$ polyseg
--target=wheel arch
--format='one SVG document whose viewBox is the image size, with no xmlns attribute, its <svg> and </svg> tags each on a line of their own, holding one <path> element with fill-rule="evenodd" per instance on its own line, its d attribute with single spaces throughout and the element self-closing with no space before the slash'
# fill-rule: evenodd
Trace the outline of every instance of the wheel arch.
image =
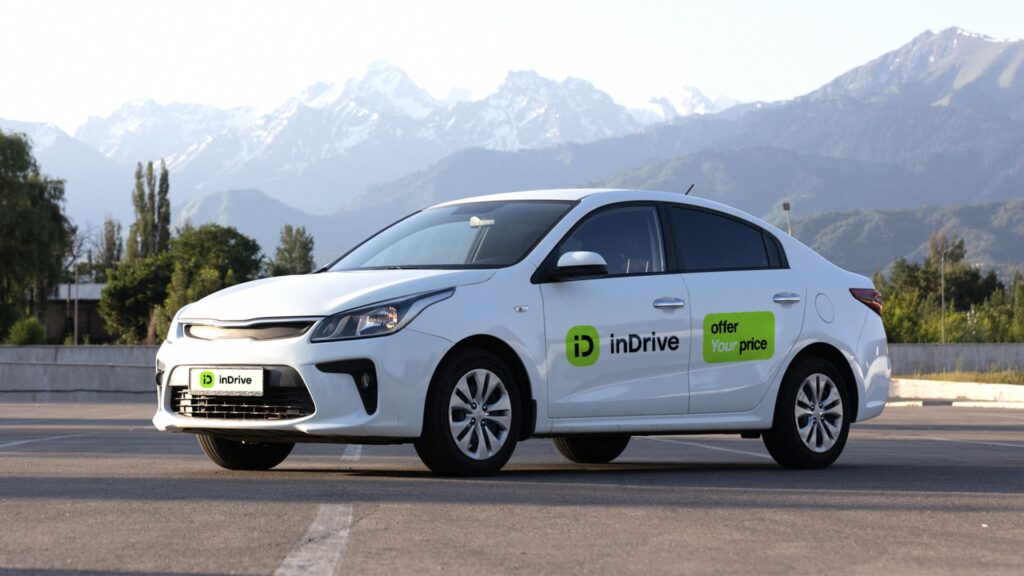
<svg viewBox="0 0 1024 576">
<path fill-rule="evenodd" d="M 808 345 L 799 351 L 790 362 L 784 377 L 788 377 L 790 370 L 801 360 L 808 357 L 818 357 L 832 364 L 842 377 L 844 386 L 850 400 L 852 414 L 850 419 L 851 423 L 857 421 L 858 411 L 860 398 L 857 381 L 849 361 L 846 356 L 837 348 L 831 344 L 819 341 Z"/>
<path fill-rule="evenodd" d="M 504 361 L 521 387 L 520 392 L 520 401 L 523 417 L 519 440 L 524 440 L 532 436 L 536 426 L 536 403 L 533 396 L 532 384 L 525 366 L 521 358 L 510 345 L 500 338 L 490 335 L 478 334 L 461 339 L 445 353 L 432 374 L 428 396 L 433 393 L 437 377 L 441 369 L 457 354 L 467 349 L 482 349 L 494 354 Z M 425 401 L 424 412 L 431 403 Z"/>
</svg>

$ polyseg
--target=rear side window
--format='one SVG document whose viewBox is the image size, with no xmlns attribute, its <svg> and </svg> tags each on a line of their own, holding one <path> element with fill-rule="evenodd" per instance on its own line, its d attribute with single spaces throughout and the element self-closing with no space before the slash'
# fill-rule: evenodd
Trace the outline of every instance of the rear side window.
<svg viewBox="0 0 1024 576">
<path fill-rule="evenodd" d="M 605 210 L 589 216 L 559 245 L 558 256 L 573 251 L 587 251 L 599 253 L 606 260 L 609 275 L 630 275 L 663 272 L 665 268 L 657 209 L 651 206 L 630 206 Z"/>
<path fill-rule="evenodd" d="M 732 218 L 707 211 L 683 208 L 671 208 L 670 215 L 676 252 L 684 271 L 740 270 L 772 268 L 764 236 L 760 229 Z"/>
</svg>

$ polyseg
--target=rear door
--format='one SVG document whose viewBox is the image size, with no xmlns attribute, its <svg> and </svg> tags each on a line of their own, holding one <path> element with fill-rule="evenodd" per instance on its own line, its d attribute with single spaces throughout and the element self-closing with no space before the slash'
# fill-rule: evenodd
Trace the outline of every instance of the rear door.
<svg viewBox="0 0 1024 576">
<path fill-rule="evenodd" d="M 668 209 L 676 256 L 683 271 L 682 279 L 688 288 L 693 328 L 689 378 L 691 413 L 745 412 L 753 409 L 763 397 L 782 362 L 802 331 L 806 289 L 799 277 L 789 269 L 780 243 L 768 232 L 750 223 L 723 213 L 692 207 L 673 207 Z"/>
<path fill-rule="evenodd" d="M 591 251 L 602 255 L 610 268 L 606 277 L 544 283 L 541 287 L 544 303 L 547 350 L 549 415 L 554 418 L 569 418 L 683 414 L 687 411 L 690 319 L 685 285 L 676 274 L 667 273 L 661 221 L 656 207 L 648 205 L 606 207 L 590 214 L 565 238 L 544 265 L 551 265 L 560 255 L 570 251 Z"/>
</svg>

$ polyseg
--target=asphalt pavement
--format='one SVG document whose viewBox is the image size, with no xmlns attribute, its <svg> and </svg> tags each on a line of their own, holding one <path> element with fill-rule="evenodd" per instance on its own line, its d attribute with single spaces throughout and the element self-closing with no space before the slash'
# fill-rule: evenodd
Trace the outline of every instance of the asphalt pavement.
<svg viewBox="0 0 1024 576">
<path fill-rule="evenodd" d="M 777 468 L 759 441 L 729 436 L 636 437 L 619 460 L 609 465 L 581 466 L 564 461 L 546 439 L 523 442 L 502 474 L 484 479 L 447 479 L 430 476 L 410 446 L 300 445 L 280 468 L 262 473 L 224 471 L 207 460 L 191 435 L 158 433 L 149 425 L 150 404 L 50 404 L 0 403 L 0 573 L 9 574 L 426 574 L 733 574 L 1024 573 L 1024 411 L 946 407 L 889 408 L 881 418 L 853 426 L 845 453 L 833 467 L 820 471 L 789 471 Z"/>
</svg>

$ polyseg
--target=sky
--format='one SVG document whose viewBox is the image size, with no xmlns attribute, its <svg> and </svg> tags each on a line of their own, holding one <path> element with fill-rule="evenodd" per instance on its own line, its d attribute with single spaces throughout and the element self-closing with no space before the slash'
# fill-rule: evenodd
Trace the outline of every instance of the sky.
<svg viewBox="0 0 1024 576">
<path fill-rule="evenodd" d="M 203 0 L 0 0 L 0 118 L 51 122 L 72 133 L 90 115 L 106 115 L 127 101 L 148 98 L 161 102 L 196 102 L 220 107 L 251 106 L 267 112 L 315 81 L 341 82 L 362 75 L 369 63 L 384 60 L 404 68 L 415 82 L 441 99 L 457 86 L 480 98 L 498 86 L 509 70 L 533 69 L 558 81 L 568 76 L 587 79 L 622 104 L 636 106 L 686 85 L 744 101 L 787 99 L 810 91 L 846 71 L 902 45 L 924 31 L 957 27 L 999 38 L 1024 38 L 1024 0 L 859 0 L 855 2 L 824 1 L 652 0 L 508 0 L 351 1 Z"/>
</svg>

